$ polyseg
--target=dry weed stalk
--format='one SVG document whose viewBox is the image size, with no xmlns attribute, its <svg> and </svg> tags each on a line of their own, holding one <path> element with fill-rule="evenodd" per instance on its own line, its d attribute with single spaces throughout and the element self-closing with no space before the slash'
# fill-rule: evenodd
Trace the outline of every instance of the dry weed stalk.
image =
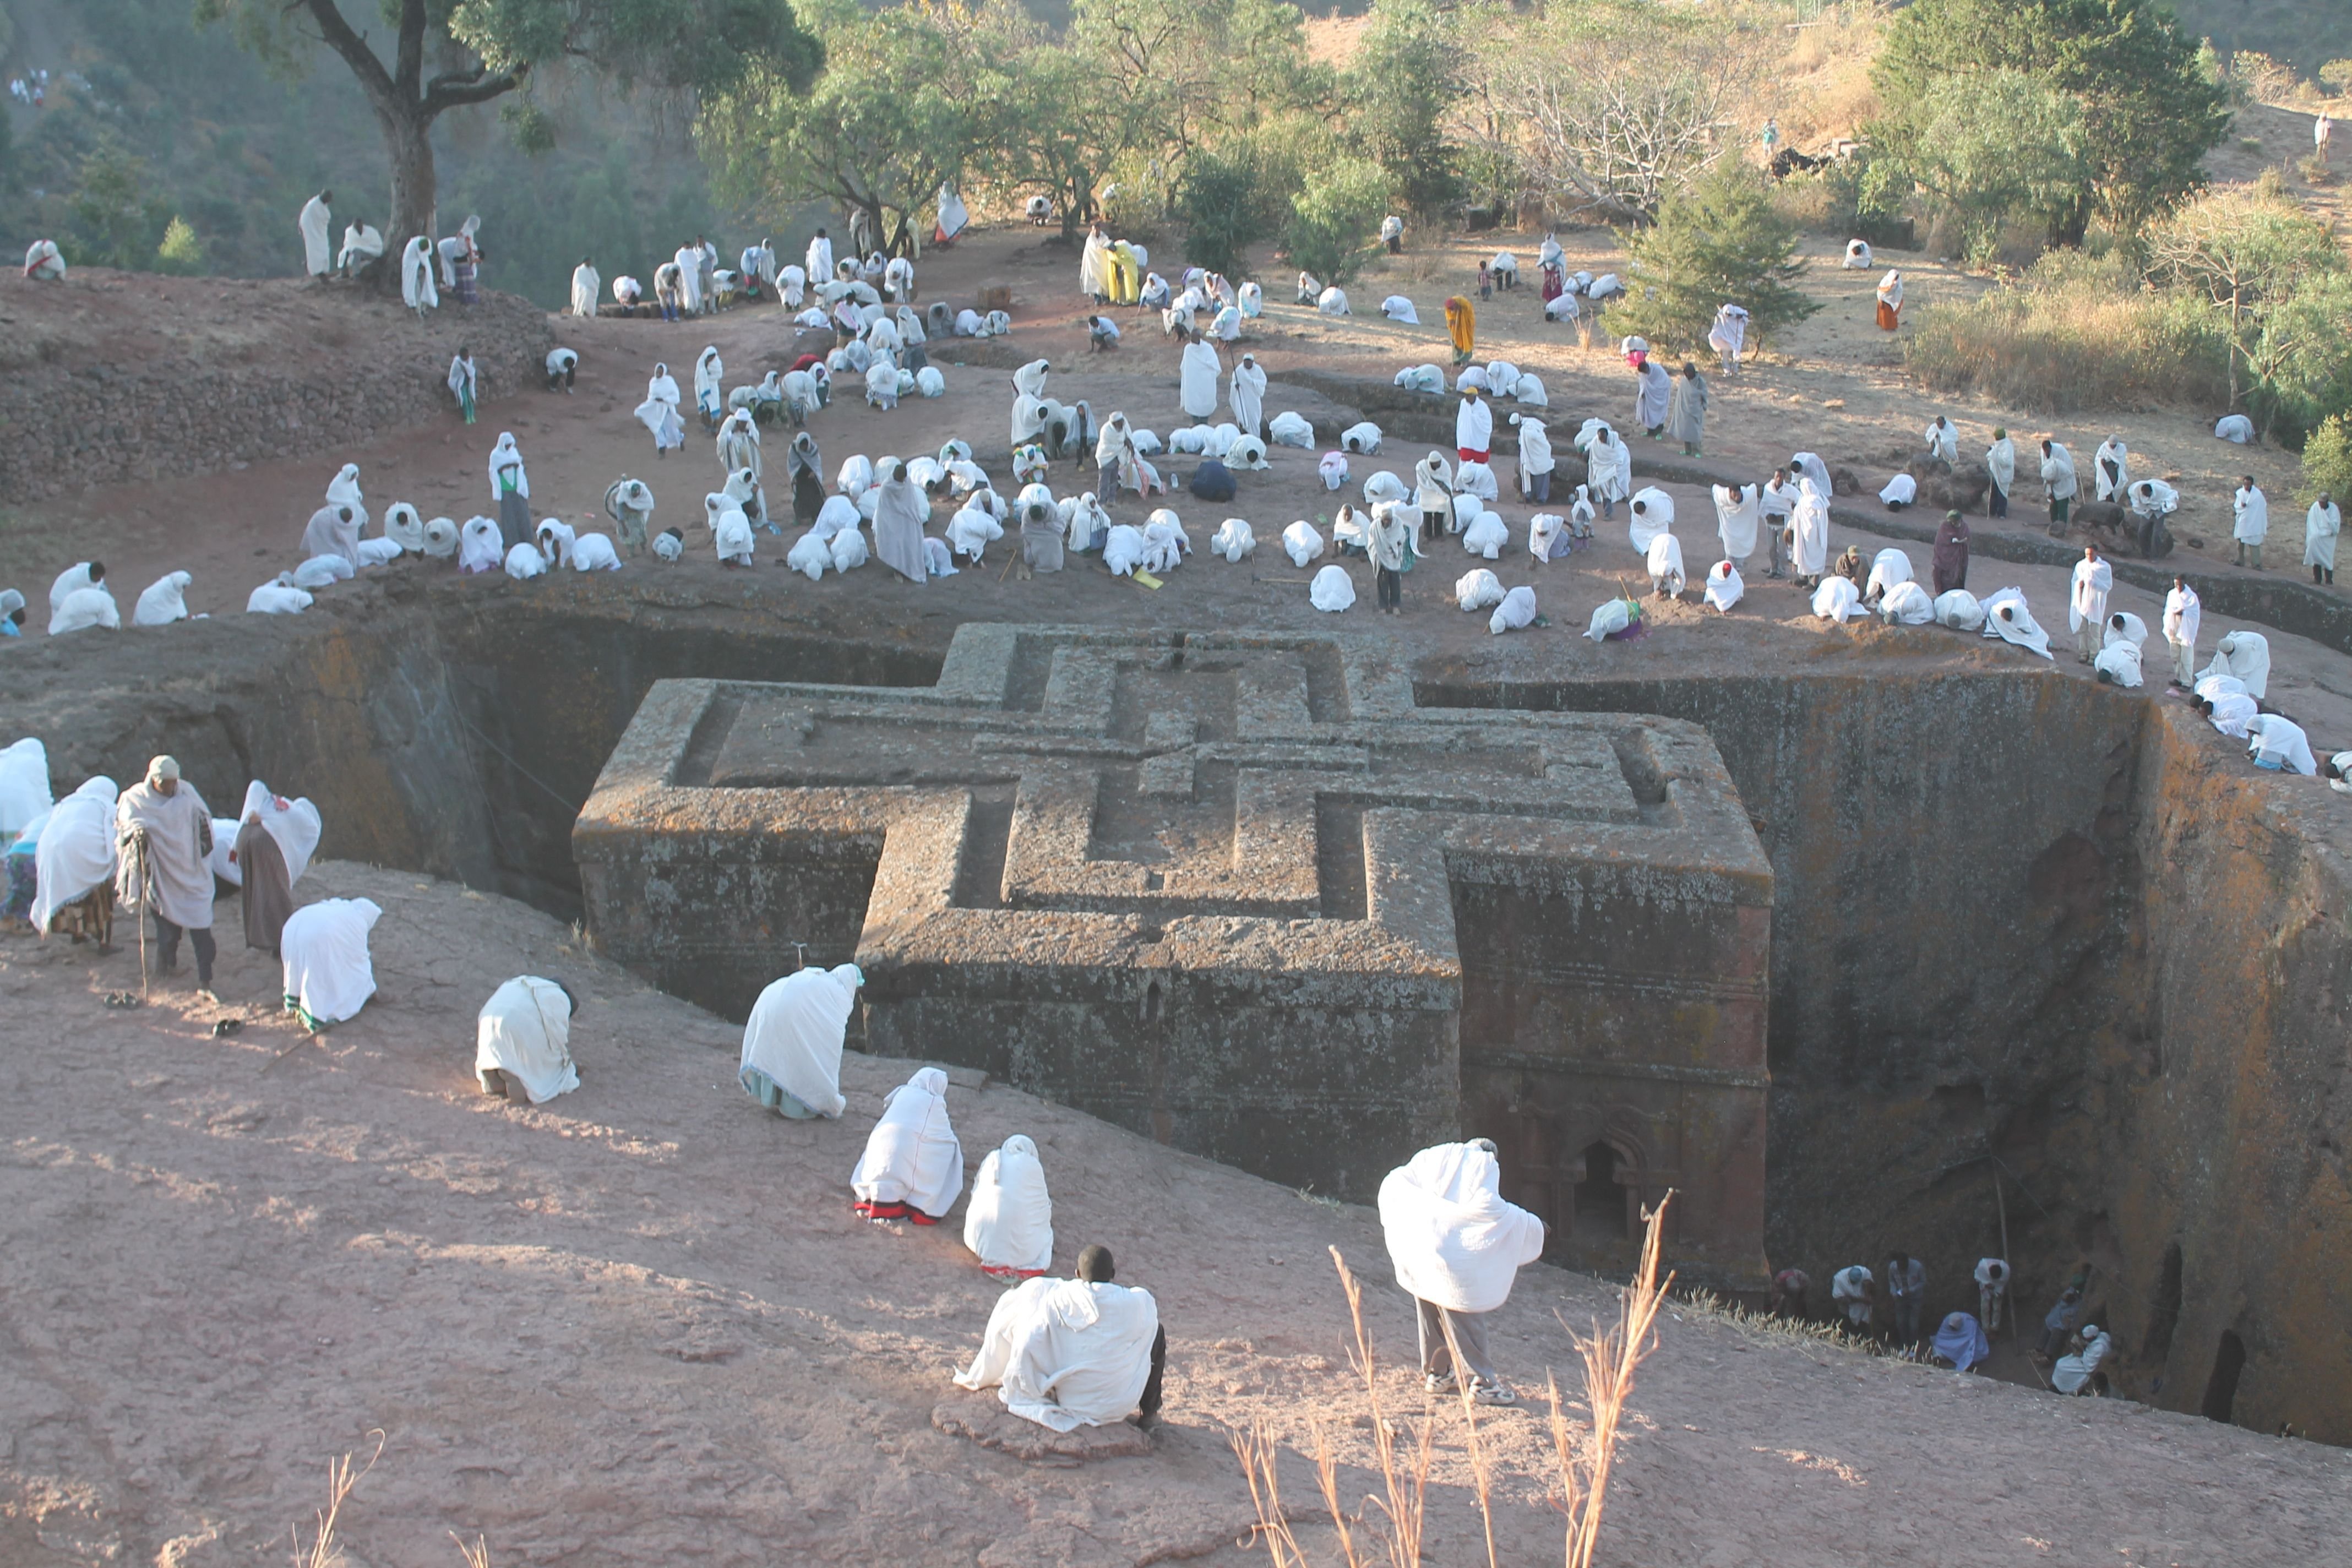
<svg viewBox="0 0 2352 1568">
<path fill-rule="evenodd" d="M 1655 1347 L 1654 1322 L 1673 1279 L 1658 1279 L 1664 1213 L 1674 1194 L 1670 1190 L 1655 1208 L 1645 1213 L 1645 1235 L 1639 1270 L 1622 1293 L 1619 1323 L 1604 1331 L 1596 1322 L 1591 1337 L 1567 1330 L 1584 1364 L 1587 1398 L 1592 1419 L 1591 1437 L 1579 1445 L 1565 1415 L 1556 1380 L 1548 1379 L 1551 1426 L 1568 1521 L 1565 1544 L 1566 1568 L 1589 1568 L 1592 1562 L 1622 1418 L 1639 1365 Z"/>
<path fill-rule="evenodd" d="M 477 1542 L 469 1546 L 453 1531 L 451 1534 L 453 1542 L 458 1545 L 467 1568 L 490 1568 L 490 1557 L 487 1548 L 486 1536 L 478 1535 Z"/>
<path fill-rule="evenodd" d="M 341 1509 L 361 1479 L 372 1469 L 383 1450 L 387 1437 L 381 1428 L 371 1433 L 379 1440 L 368 1466 L 354 1469 L 351 1453 L 330 1462 L 330 1499 L 327 1506 L 318 1511 L 316 1535 L 307 1550 L 301 1542 L 299 1524 L 291 1528 L 297 1568 L 339 1568 L 345 1559 L 335 1536 Z"/>
</svg>

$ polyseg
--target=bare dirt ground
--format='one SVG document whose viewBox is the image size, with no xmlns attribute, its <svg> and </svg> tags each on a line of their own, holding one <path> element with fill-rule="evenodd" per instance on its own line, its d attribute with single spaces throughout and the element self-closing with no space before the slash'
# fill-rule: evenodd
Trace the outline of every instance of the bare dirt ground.
<svg viewBox="0 0 2352 1568">
<path fill-rule="evenodd" d="M 913 1064 L 851 1056 L 840 1123 L 781 1121 L 733 1086 L 735 1030 L 578 951 L 565 929 L 526 908 L 396 872 L 320 862 L 301 892 L 375 899 L 377 996 L 359 1017 L 310 1043 L 276 1006 L 276 967 L 244 950 L 225 901 L 222 1008 L 198 1005 L 183 973 L 140 1011 L 105 1008 L 102 992 L 135 985 L 135 956 L 0 941 L 8 1049 L 0 1058 L 0 1559 L 12 1564 L 278 1562 L 324 1497 L 326 1458 L 384 1446 L 341 1521 L 352 1568 L 454 1563 L 453 1531 L 506 1563 L 1235 1563 L 1253 1513 L 1224 1432 L 1264 1420 L 1289 1445 L 1288 1497 L 1304 1510 L 1314 1421 L 1333 1432 L 1350 1498 L 1372 1489 L 1368 1408 L 1345 1361 L 1345 1312 L 1327 1248 L 1362 1269 L 1389 1405 L 1417 1414 L 1408 1308 L 1387 1279 L 1370 1211 L 1317 1203 L 995 1085 L 950 1093 L 969 1160 L 1018 1131 L 1037 1140 L 1056 1199 L 1056 1265 L 1099 1240 L 1160 1300 L 1171 1335 L 1168 1420 L 1149 1455 L 1064 1468 L 1008 1458 L 934 1429 L 933 1408 L 987 1409 L 950 1384 L 998 1292 L 960 1246 L 960 1213 L 935 1231 L 869 1226 L 847 1213 L 846 1176 L 887 1090 Z M 1668 1315 L 1642 1381 L 1604 1533 L 1604 1562 L 1737 1565 L 1790 1552 L 1834 1563 L 2321 1562 L 2352 1525 L 2352 1455 L 2110 1401 L 2072 1400 L 1746 1331 L 1688 1311 Z M 480 1097 L 471 1077 L 474 1012 L 513 973 L 557 974 L 581 993 L 581 1090 L 537 1110 Z M 1559 1550 L 1544 1421 L 1528 1409 L 1481 1415 L 1495 1463 L 1499 1560 L 1540 1563 Z M 1579 1326 L 1612 1306 L 1605 1285 L 1538 1265 L 1497 1320 L 1496 1355 L 1526 1388 L 1557 1370 L 1571 1402 L 1580 1393 L 1557 1312 Z M 1465 1564 L 1483 1558 L 1459 1415 L 1441 1412 L 1429 1559 Z"/>
</svg>

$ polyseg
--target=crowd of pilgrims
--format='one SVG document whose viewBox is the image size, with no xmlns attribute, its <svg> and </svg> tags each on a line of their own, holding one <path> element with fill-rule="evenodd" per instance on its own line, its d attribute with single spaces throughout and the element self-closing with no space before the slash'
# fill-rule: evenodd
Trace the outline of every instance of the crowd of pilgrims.
<svg viewBox="0 0 2352 1568">
<path fill-rule="evenodd" d="M 1185 420 L 1165 435 L 1050 394 L 1050 363 L 1023 364 L 1011 377 L 1009 485 L 1000 489 L 962 438 L 908 458 L 852 455 L 829 470 L 806 421 L 853 386 L 871 411 L 946 388 L 926 345 L 1003 334 L 1004 315 L 918 301 L 908 258 L 835 257 L 821 228 L 800 265 L 779 266 L 766 240 L 724 268 L 700 238 L 655 270 L 650 306 L 631 277 L 615 278 L 611 303 L 584 259 L 572 277 L 572 313 L 653 310 L 682 321 L 747 298 L 772 298 L 800 327 L 832 330 L 835 345 L 728 388 L 716 347 L 694 364 L 690 399 L 665 363 L 635 410 L 657 460 L 683 447 L 690 416 L 713 442 L 720 487 L 702 496 L 703 539 L 723 566 L 749 566 L 785 511 L 799 534 L 783 559 L 816 583 L 874 561 L 916 584 L 980 563 L 1010 526 L 1024 577 L 1096 552 L 1115 575 L 1166 574 L 1182 567 L 1195 546 L 1167 503 L 1136 525 L 1112 520 L 1120 499 L 1234 501 L 1243 475 L 1271 468 L 1280 447 L 1315 453 L 1327 491 L 1353 491 L 1326 531 L 1303 518 L 1276 534 L 1276 547 L 1302 569 L 1318 611 L 1344 613 L 1357 601 L 1349 563 L 1370 569 L 1379 608 L 1398 613 L 1403 575 L 1442 542 L 1489 563 L 1524 548 L 1530 569 L 1601 544 L 1622 508 L 1654 599 L 1688 590 L 1675 499 L 1659 486 L 1635 487 L 1625 436 L 1601 416 L 1585 417 L 1571 438 L 1588 475 L 1551 510 L 1513 529 L 1496 508 L 1495 408 L 1510 404 L 1517 500 L 1553 505 L 1549 397 L 1538 375 L 1475 353 L 1477 306 L 1466 291 L 1444 301 L 1453 374 L 1433 363 L 1396 373 L 1395 382 L 1433 397 L 1454 397 L 1454 448 L 1415 458 L 1410 479 L 1373 461 L 1386 438 L 1361 420 L 1318 443 L 1314 424 L 1294 411 L 1265 412 L 1268 376 L 1253 352 L 1226 353 L 1265 309 L 1261 287 L 1196 268 L 1171 284 L 1140 246 L 1089 232 L 1080 289 L 1097 307 L 1151 312 L 1178 346 L 1179 404 Z M 331 1028 L 358 1014 L 374 992 L 369 937 L 382 911 L 365 898 L 296 901 L 322 831 L 319 808 L 250 784 L 237 816 L 214 818 L 168 755 L 127 791 L 101 776 L 53 801 L 46 751 L 37 738 L 0 749 L 0 842 L 6 844 L 6 920 L 41 932 L 108 939 L 115 909 L 152 922 L 152 965 L 173 972 L 184 939 L 208 999 L 216 950 L 211 933 L 216 884 L 237 890 L 247 944 L 281 963 L 283 1004 L 307 1029 Z M 994 1390 L 1013 1413 L 1064 1432 L 1081 1425 L 1157 1419 L 1167 1340 L 1149 1290 L 1118 1283 L 1108 1249 L 1089 1244 L 1075 1257 L 1074 1277 L 1047 1277 L 1055 1254 L 1045 1173 L 1036 1146 L 1016 1135 L 988 1153 L 971 1184 L 962 1237 L 978 1267 L 1009 1283 L 958 1383 Z M 1818 454 L 1798 451 L 1766 480 L 1713 486 L 1717 561 L 1702 574 L 1704 604 L 1721 615 L 1736 609 L 1751 570 L 1811 590 L 1815 615 L 1939 625 L 2052 658 L 2049 637 L 2017 588 L 1968 588 L 1969 529 L 1948 513 L 1921 581 L 1906 551 L 1832 555 L 1832 476 Z M 357 464 L 345 464 L 302 529 L 298 562 L 248 596 L 248 613 L 299 614 L 331 584 L 412 557 L 517 578 L 617 569 L 638 555 L 676 563 L 688 550 L 687 530 L 656 531 L 648 481 L 626 474 L 607 486 L 609 531 L 582 531 L 536 510 L 516 437 L 501 433 L 486 465 L 489 509 L 461 522 L 393 502 L 372 538 Z M 1379 1207 L 1399 1284 L 1415 1299 L 1430 1389 L 1492 1404 L 1516 1400 L 1491 1361 L 1486 1315 L 1505 1300 L 1518 1268 L 1539 1257 L 1541 1220 L 1501 1197 L 1495 1147 L 1483 1139 L 1417 1153 L 1387 1177 Z M 855 965 L 803 969 L 769 985 L 744 1026 L 740 1080 L 748 1097 L 787 1119 L 838 1118 L 846 1021 L 862 981 Z M 963 1196 L 965 1162 L 949 1114 L 947 1076 L 925 1067 L 887 1096 L 849 1183 L 856 1212 L 879 1224 L 940 1224 Z M 2200 671 L 2195 664 L 2202 606 L 2186 578 L 2174 578 L 2161 625 L 2172 685 L 2221 731 L 2245 740 L 2258 767 L 2314 774 L 2322 765 L 2302 730 L 2269 708 L 2267 638 L 2251 628 L 2228 632 Z M 478 1021 L 476 1074 L 484 1091 L 543 1102 L 577 1088 L 569 1043 L 578 997 L 559 980 L 515 976 L 489 996 Z M 1915 1352 L 1967 1369 L 1989 1354 L 2009 1268 L 1987 1258 L 1977 1269 L 1979 1313 L 1955 1312 L 1924 1337 L 1916 1320 L 1925 1271 L 1897 1254 L 1881 1282 L 1863 1265 L 1832 1278 L 1830 1309 L 1859 1331 L 1876 1322 Z M 2100 680 L 2138 688 L 2148 627 L 2137 614 L 2109 609 L 2113 569 L 2094 546 L 2074 565 L 2066 613 L 2078 657 Z M 1690 363 L 1670 369 L 1637 336 L 1617 345 L 1636 380 L 1629 428 L 1698 455 L 1710 380 Z M 2093 1324 L 2076 1328 L 2081 1281 L 2044 1320 L 2051 1384 L 2063 1393 L 2095 1389 L 2109 1338 Z M 1538 258 L 1546 316 L 1591 332 L 1622 293 L 1614 276 L 1569 273 L 1559 246 L 1546 240 Z M 480 258 L 477 219 L 448 239 L 411 246 L 410 303 L 432 309 L 443 286 L 469 298 Z M 1447 595 L 1501 634 L 1540 623 L 1534 586 L 1473 564 Z M 2155 523 L 2179 506 L 2164 481 L 2134 476 L 2120 437 L 2101 444 L 2092 461 L 2092 493 Z M 49 594 L 52 635 L 121 625 L 102 562 L 78 563 Z M 2063 521 L 2082 476 L 2062 443 L 2040 442 L 2039 476 L 2053 521 Z M 2268 503 L 2250 476 L 2231 500 L 2240 562 L 2259 567 Z M 187 572 L 168 573 L 139 595 L 132 622 L 168 625 L 189 616 Z M 2305 564 L 2331 583 L 2339 514 L 2324 495 L 2306 517 Z M 1643 636 L 1643 602 L 1608 598 L 1591 614 L 1585 635 L 1598 643 Z M 1990 512 L 2002 517 L 2017 483 L 2019 455 L 2005 430 L 1984 454 Z M 1746 312 L 1727 302 L 1713 327 L 1719 374 L 1736 376 L 1745 353 Z M 1923 431 L 1922 463 L 1948 473 L 1958 461 L 1958 432 L 1940 416 Z M 1227 516 L 1208 540 L 1210 553 L 1238 563 L 1257 544 L 1249 521 Z M 301 226 L 313 272 L 328 271 L 326 192 L 304 209 Z M 1296 300 L 1329 317 L 1350 311 L 1345 290 L 1301 273 Z M 477 368 L 462 349 L 446 382 L 461 417 L 474 419 Z M 785 438 L 782 511 L 771 510 L 763 454 L 772 435 Z M 1480 301 L 1520 286 L 1507 253 L 1481 265 Z M 1810 1281 L 1784 1268 L 1773 1285 L 1776 1307 L 1808 1311 Z M 333 265 L 362 264 L 383 253 L 380 237 L 359 226 Z M 561 347 L 545 363 L 550 391 L 569 392 L 579 356 Z M 1056 496 L 1055 465 L 1093 467 L 1093 486 Z M 1898 511 L 1916 501 L 1914 473 L 1895 475 L 1879 500 Z M 0 590 L 0 632 L 15 636 L 26 619 L 16 590 Z M 1115 350 L 1124 332 L 1104 313 L 1088 319 L 1097 352 Z M 1902 308 L 1899 272 L 1876 291 L 1882 326 Z M 62 276 L 64 263 L 40 245 L 27 276 Z M 1417 321 L 1413 301 L 1390 296 L 1390 320 Z M 2339 791 L 2352 751 L 2323 769 Z"/>
</svg>

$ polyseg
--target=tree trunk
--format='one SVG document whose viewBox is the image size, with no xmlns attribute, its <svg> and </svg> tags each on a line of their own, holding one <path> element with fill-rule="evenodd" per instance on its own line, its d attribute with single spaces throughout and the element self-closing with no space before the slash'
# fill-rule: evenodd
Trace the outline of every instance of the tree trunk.
<svg viewBox="0 0 2352 1568">
<path fill-rule="evenodd" d="M 392 171 L 392 220 L 384 234 L 387 257 L 394 261 L 381 282 L 395 294 L 402 287 L 400 258 L 410 240 L 421 235 L 436 242 L 436 175 L 430 137 L 432 120 L 413 105 L 402 111 L 378 112 Z"/>
</svg>

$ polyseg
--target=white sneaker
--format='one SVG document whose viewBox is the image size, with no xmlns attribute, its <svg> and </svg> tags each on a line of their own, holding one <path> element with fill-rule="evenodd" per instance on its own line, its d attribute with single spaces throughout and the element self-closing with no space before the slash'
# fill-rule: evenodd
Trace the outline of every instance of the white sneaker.
<svg viewBox="0 0 2352 1568">
<path fill-rule="evenodd" d="M 1491 1383 L 1481 1381 L 1473 1383 L 1473 1397 L 1478 1405 L 1493 1406 L 1515 1406 L 1517 1402 L 1516 1393 L 1507 1384 L 1498 1382 Z"/>
<path fill-rule="evenodd" d="M 1452 1393 L 1456 1385 L 1456 1375 L 1451 1372 L 1442 1373 L 1432 1372 L 1424 1374 L 1424 1390 L 1431 1394 L 1443 1394 Z"/>
</svg>

